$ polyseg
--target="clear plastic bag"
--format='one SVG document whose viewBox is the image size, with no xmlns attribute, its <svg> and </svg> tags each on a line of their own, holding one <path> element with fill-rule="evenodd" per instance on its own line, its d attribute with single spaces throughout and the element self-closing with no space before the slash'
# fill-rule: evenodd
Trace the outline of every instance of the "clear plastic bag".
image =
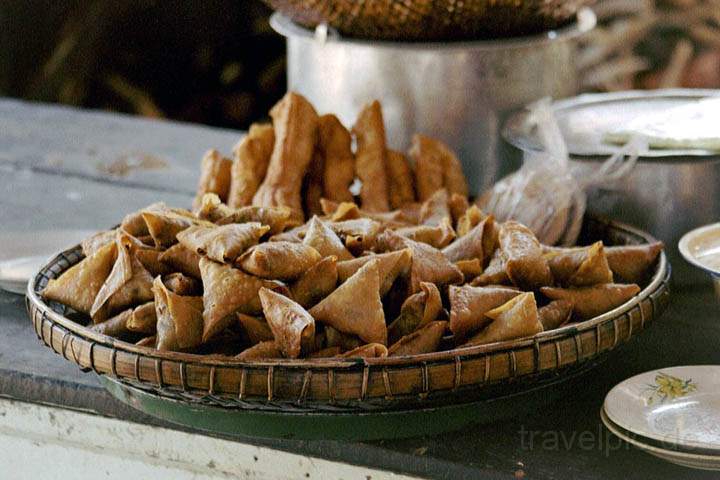
<svg viewBox="0 0 720 480">
<path fill-rule="evenodd" d="M 528 127 L 537 129 L 537 135 L 543 147 L 543 151 L 530 151 L 525 153 L 522 168 L 500 180 L 478 200 L 478 206 L 487 213 L 492 213 L 498 221 L 516 220 L 531 229 L 542 243 L 549 245 L 574 245 L 580 232 L 586 207 L 585 189 L 592 185 L 609 183 L 628 174 L 635 165 L 640 151 L 647 143 L 639 138 L 633 138 L 625 147 L 609 158 L 591 175 L 578 178 L 571 171 L 568 151 L 559 126 L 552 110 L 550 99 L 545 98 L 529 106 Z"/>
</svg>

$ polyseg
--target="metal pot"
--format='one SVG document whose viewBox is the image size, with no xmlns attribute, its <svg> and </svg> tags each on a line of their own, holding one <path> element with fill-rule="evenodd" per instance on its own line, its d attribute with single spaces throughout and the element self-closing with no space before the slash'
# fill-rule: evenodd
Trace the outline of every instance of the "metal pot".
<svg viewBox="0 0 720 480">
<path fill-rule="evenodd" d="M 587 212 L 603 215 L 638 227 L 651 233 L 666 244 L 666 250 L 673 267 L 673 280 L 675 284 L 686 285 L 702 283 L 706 280 L 702 273 L 687 264 L 678 252 L 677 245 L 683 234 L 692 229 L 720 220 L 720 157 L 717 153 L 700 150 L 648 150 L 642 154 L 632 173 L 617 181 L 588 189 Z M 632 121 L 636 116 L 659 111 L 712 95 L 720 95 L 720 90 L 659 90 L 640 92 L 636 91 L 585 95 L 555 102 L 553 108 L 571 154 L 571 167 L 578 176 L 592 175 L 604 160 L 618 148 L 602 142 L 601 135 L 611 127 Z M 515 154 L 520 157 L 523 151 L 540 149 L 537 140 L 523 126 L 526 113 L 519 113 L 509 119 L 503 131 L 504 138 L 518 149 Z"/>
<path fill-rule="evenodd" d="M 595 16 L 589 9 L 579 11 L 575 24 L 561 30 L 547 32 L 539 36 L 487 41 L 437 43 L 413 43 L 366 41 L 329 36 L 324 39 L 317 39 L 311 30 L 300 27 L 276 12 L 271 19 L 272 27 L 287 38 L 288 72 L 288 88 L 304 95 L 322 112 L 333 112 L 348 126 L 352 124 L 362 105 L 373 98 L 382 102 L 389 146 L 396 149 L 407 149 L 414 133 L 423 133 L 440 138 L 457 151 L 469 180 L 471 191 L 477 193 L 492 184 L 502 172 L 500 145 L 500 128 L 507 113 L 544 96 L 563 97 L 577 94 L 579 82 L 575 64 L 576 38 L 595 27 Z"/>
</svg>

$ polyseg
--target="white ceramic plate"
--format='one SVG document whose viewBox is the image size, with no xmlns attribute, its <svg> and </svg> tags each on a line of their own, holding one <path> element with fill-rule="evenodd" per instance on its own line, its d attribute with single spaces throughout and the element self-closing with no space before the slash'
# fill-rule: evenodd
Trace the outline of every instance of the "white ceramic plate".
<svg viewBox="0 0 720 480">
<path fill-rule="evenodd" d="M 686 467 L 707 470 L 720 470 L 720 456 L 682 452 L 657 447 L 643 442 L 641 438 L 631 436 L 620 427 L 609 419 L 607 414 L 603 408 L 600 413 L 601 420 L 608 429 L 608 430 L 621 439 L 650 454 L 674 464 Z"/>
<path fill-rule="evenodd" d="M 15 293 L 24 294 L 29 280 L 34 273 L 56 252 L 78 243 L 95 232 L 87 230 L 53 230 L 49 231 L 19 232 L 0 233 L 0 288 Z"/>
<path fill-rule="evenodd" d="M 644 373 L 630 378 L 615 386 L 608 394 L 604 403 L 604 410 L 611 421 L 628 431 L 675 447 L 697 448 L 720 452 L 720 365 L 670 367 Z"/>
<path fill-rule="evenodd" d="M 706 271 L 714 276 L 720 276 L 720 222 L 695 229 L 685 234 L 680 240 L 678 244 L 679 251 L 688 262 Z"/>
</svg>

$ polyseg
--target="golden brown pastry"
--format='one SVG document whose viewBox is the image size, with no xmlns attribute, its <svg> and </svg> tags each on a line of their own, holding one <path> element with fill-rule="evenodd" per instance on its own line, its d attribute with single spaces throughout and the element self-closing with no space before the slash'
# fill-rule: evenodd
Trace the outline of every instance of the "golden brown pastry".
<svg viewBox="0 0 720 480">
<path fill-rule="evenodd" d="M 153 288 L 155 295 L 155 304 L 157 320 L 157 349 L 163 351 L 171 351 L 186 350 L 200 345 L 203 340 L 203 301 L 201 297 L 189 297 L 176 295 L 165 287 L 161 280 L 158 276 L 154 281 Z"/>
<path fill-rule="evenodd" d="M 298 358 L 302 352 L 308 353 L 314 344 L 315 330 L 315 322 L 312 316 L 301 306 L 283 295 L 262 287 L 259 292 L 264 314 L 268 324 L 273 333 L 277 346 L 285 358 Z"/>
<path fill-rule="evenodd" d="M 482 264 L 478 258 L 474 258 L 469 260 L 461 260 L 454 262 L 455 266 L 463 273 L 465 283 L 469 283 L 478 276 L 482 274 L 483 270 Z"/>
<path fill-rule="evenodd" d="M 333 256 L 329 256 L 324 258 L 302 274 L 290 287 L 292 298 L 298 303 L 305 308 L 310 308 L 331 293 L 337 286 L 338 280 L 337 257 Z"/>
<path fill-rule="evenodd" d="M 449 260 L 455 262 L 462 260 L 478 259 L 481 264 L 485 264 L 485 259 L 491 255 L 489 248 L 494 242 L 492 236 L 494 231 L 493 226 L 494 221 L 493 217 L 486 217 L 466 234 L 447 246 L 442 251 Z"/>
<path fill-rule="evenodd" d="M 203 298 L 204 302 L 203 319 L 204 323 L 203 336 L 203 341 L 207 341 L 234 321 L 233 316 L 236 312 L 244 313 L 252 315 L 261 313 L 262 309 L 258 292 L 260 288 L 265 287 L 272 289 L 283 288 L 281 283 L 263 279 L 247 274 L 241 270 L 227 265 L 218 263 L 204 257 L 200 261 L 200 268 L 204 289 Z"/>
<path fill-rule="evenodd" d="M 506 303 L 486 313 L 492 321 L 487 327 L 470 339 L 466 346 L 484 344 L 531 336 L 544 330 L 538 318 L 538 311 L 533 292 L 526 292 L 514 297 Z"/>
<path fill-rule="evenodd" d="M 355 171 L 362 184 L 360 193 L 362 208 L 372 212 L 382 212 L 390 210 L 389 206 L 387 168 L 387 153 L 385 133 L 381 104 L 376 100 L 365 105 L 360 113 L 352 130 L 356 137 L 357 145 Z"/>
<path fill-rule="evenodd" d="M 67 270 L 58 279 L 50 279 L 41 294 L 44 299 L 62 303 L 81 313 L 89 314 L 97 295 L 113 267 L 117 253 L 117 244 L 113 242 L 104 246 L 93 254 Z"/>
<path fill-rule="evenodd" d="M 146 337 L 142 339 L 137 342 L 136 343 L 137 346 L 146 347 L 156 348 L 157 342 L 157 338 L 154 334 L 153 336 Z"/>
<path fill-rule="evenodd" d="M 185 296 L 192 295 L 197 295 L 202 293 L 202 283 L 195 278 L 187 276 L 180 272 L 175 272 L 162 277 L 163 282 L 168 289 L 176 294 Z"/>
<path fill-rule="evenodd" d="M 380 358 L 388 356 L 388 351 L 386 347 L 382 344 L 376 343 L 371 343 L 369 344 L 363 345 L 342 354 L 341 357 L 346 358 Z"/>
<path fill-rule="evenodd" d="M 484 219 L 487 217 L 476 205 L 472 205 L 460 216 L 457 222 L 456 231 L 459 238 L 467 234 Z"/>
<path fill-rule="evenodd" d="M 165 275 L 173 273 L 173 269 L 168 265 L 161 262 L 160 258 L 164 252 L 153 248 L 137 248 L 134 253 L 135 256 L 151 275 L 153 278 L 159 275 Z"/>
<path fill-rule="evenodd" d="M 303 243 L 315 249 L 323 257 L 334 255 L 340 260 L 348 260 L 353 258 L 352 254 L 348 251 L 342 241 L 334 231 L 317 216 L 313 216 L 309 223 L 308 229 L 303 240 Z"/>
<path fill-rule="evenodd" d="M 320 261 L 322 257 L 314 248 L 300 243 L 286 242 L 266 242 L 253 247 L 238 258 L 236 263 L 246 272 L 261 278 L 288 280 L 297 279 L 307 270 Z"/>
<path fill-rule="evenodd" d="M 442 310 L 442 301 L 439 290 L 433 283 L 423 282 L 420 285 L 420 291 L 409 296 L 402 304 L 399 315 L 388 327 L 388 337 L 390 344 L 394 343 L 402 337 L 407 335 L 436 319 Z"/>
<path fill-rule="evenodd" d="M 603 283 L 612 283 L 613 277 L 606 258 L 602 242 L 597 242 L 588 247 L 572 248 L 554 248 L 548 251 L 544 255 L 548 262 L 555 281 L 563 285 L 576 286 L 588 286 Z"/>
<path fill-rule="evenodd" d="M 317 321 L 331 326 L 343 332 L 356 335 L 367 342 L 387 344 L 387 331 L 380 294 L 380 284 L 378 261 L 374 259 L 365 265 L 327 297 L 310 309 L 309 313 Z"/>
<path fill-rule="evenodd" d="M 285 206 L 291 208 L 293 217 L 302 220 L 304 217 L 302 208 L 301 193 L 303 179 L 314 152 L 317 136 L 318 116 L 311 104 L 303 96 L 289 91 L 270 111 L 275 131 L 275 141 L 266 176 L 253 198 L 253 205 L 269 207 Z"/>
<path fill-rule="evenodd" d="M 566 300 L 556 300 L 551 302 L 547 305 L 538 309 L 539 320 L 543 326 L 543 331 L 552 330 L 561 326 L 569 321 L 573 311 L 573 302 Z"/>
<path fill-rule="evenodd" d="M 220 226 L 193 226 L 177 234 L 177 238 L 180 244 L 193 251 L 221 263 L 232 263 L 243 253 L 252 246 L 257 245 L 261 237 L 269 231 L 270 227 L 264 226 L 257 222 L 251 222 L 240 224 L 231 224 Z"/>
<path fill-rule="evenodd" d="M 457 223 L 470 207 L 468 197 L 457 193 L 452 193 L 448 201 L 448 205 L 452 218 L 453 222 L 457 225 Z"/>
<path fill-rule="evenodd" d="M 586 320 L 597 316 L 607 312 L 621 305 L 640 292 L 640 287 L 635 284 L 602 284 L 589 287 L 575 288 L 561 288 L 547 287 L 541 288 L 541 293 L 551 300 L 567 300 L 573 303 L 573 311 L 575 316 L 580 320 Z"/>
<path fill-rule="evenodd" d="M 437 350 L 447 325 L 447 321 L 432 321 L 414 332 L 401 338 L 388 348 L 388 356 L 414 355 L 432 352 Z"/>
<path fill-rule="evenodd" d="M 353 350 L 363 345 L 364 343 L 359 337 L 350 334 L 344 333 L 326 324 L 324 328 L 325 342 L 326 347 L 338 347 L 343 351 Z"/>
<path fill-rule="evenodd" d="M 178 213 L 177 209 L 162 211 L 154 211 L 146 210 L 142 212 L 142 217 L 145 221 L 149 231 L 157 247 L 166 248 L 171 246 L 177 243 L 176 235 L 180 232 L 194 225 L 215 226 L 210 222 L 196 218 L 189 212 L 184 212 Z"/>
<path fill-rule="evenodd" d="M 220 197 L 214 193 L 206 193 L 201 199 L 199 203 L 193 211 L 193 214 L 200 219 L 215 222 L 231 214 L 233 210 L 221 201 Z"/>
<path fill-rule="evenodd" d="M 190 250 L 183 245 L 178 243 L 162 253 L 159 258 L 161 263 L 170 267 L 175 271 L 178 271 L 195 278 L 200 278 L 201 274 L 199 266 L 200 256 L 194 251 Z"/>
<path fill-rule="evenodd" d="M 499 236 L 499 244 L 506 259 L 506 269 L 509 279 L 517 286 L 524 290 L 532 290 L 553 284 L 553 278 L 547 261 L 543 255 L 541 245 L 533 233 L 526 226 L 514 221 L 507 221 L 500 227 Z"/>
<path fill-rule="evenodd" d="M 455 155 L 443 142 L 419 134 L 413 136 L 411 148 L 409 152 L 415 163 L 415 173 L 417 194 L 420 201 L 425 201 L 439 189 L 444 188 L 451 194 L 456 193 L 463 196 L 468 196 L 467 183 L 463 174 L 461 164 Z"/>
<path fill-rule="evenodd" d="M 450 286 L 448 292 L 450 304 L 450 319 L 449 328 L 459 340 L 464 338 L 488 325 L 492 320 L 485 314 L 523 293 L 513 288 L 500 286 L 476 287 L 468 285 L 462 286 Z"/>
<path fill-rule="evenodd" d="M 333 347 L 328 347 L 309 354 L 307 358 L 325 358 L 336 357 L 341 355 L 342 349 L 338 346 L 331 346 Z"/>
<path fill-rule="evenodd" d="M 368 263 L 372 261 L 377 261 L 380 283 L 380 297 L 385 296 L 391 288 L 397 278 L 408 274 L 412 261 L 412 251 L 409 249 L 404 249 L 377 255 L 369 255 L 337 263 L 338 278 L 341 283 L 345 282 L 361 268 Z"/>
<path fill-rule="evenodd" d="M 623 281 L 630 283 L 638 283 L 643 281 L 660 254 L 664 247 L 662 242 L 654 242 L 654 243 L 643 245 L 621 246 L 606 247 L 605 252 L 610 269 Z"/>
<path fill-rule="evenodd" d="M 421 282 L 430 282 L 440 286 L 461 283 L 464 278 L 462 272 L 452 263 L 448 260 L 442 252 L 428 245 L 405 238 L 392 231 L 385 231 L 378 239 L 378 247 L 385 251 L 393 251 L 408 248 L 412 250 L 412 262 L 410 270 L 410 283 L 411 293 L 419 291 Z"/>
<path fill-rule="evenodd" d="M 113 317 L 91 326 L 90 329 L 98 333 L 110 336 L 116 338 L 118 338 L 129 332 L 127 325 L 127 321 L 132 315 L 133 311 L 132 309 L 128 309 Z"/>
<path fill-rule="evenodd" d="M 493 254 L 488 265 L 485 269 L 482 274 L 473 279 L 471 283 L 472 286 L 501 285 L 510 285 L 511 283 L 506 271 L 506 259 L 501 249 L 497 249 Z"/>
<path fill-rule="evenodd" d="M 429 197 L 424 201 L 420 209 L 420 223 L 424 225 L 438 225 L 445 220 L 451 224 L 451 214 L 449 208 L 449 198 L 447 190 L 443 188 L 437 190 Z"/>
<path fill-rule="evenodd" d="M 292 210 L 287 207 L 268 207 L 246 206 L 232 211 L 229 215 L 217 221 L 217 225 L 224 225 L 236 223 L 239 224 L 250 222 L 257 222 L 270 228 L 268 235 L 275 235 L 283 232 L 286 228 L 298 226 L 299 222 L 292 219 Z"/>
<path fill-rule="evenodd" d="M 156 331 L 157 317 L 154 301 L 151 301 L 139 306 L 132 310 L 132 314 L 127 319 L 126 326 L 129 331 L 151 335 L 155 335 Z"/>
<path fill-rule="evenodd" d="M 266 341 L 273 340 L 275 338 L 270 327 L 265 319 L 240 313 L 237 313 L 237 318 L 247 338 L 251 344 L 255 344 Z"/>
<path fill-rule="evenodd" d="M 395 232 L 400 235 L 420 243 L 424 243 L 438 249 L 448 246 L 455 238 L 455 233 L 453 229 L 449 218 L 445 216 L 439 224 L 435 226 L 425 225 L 420 225 L 404 227 L 396 229 Z"/>
<path fill-rule="evenodd" d="M 402 152 L 391 150 L 387 150 L 387 162 L 388 184 L 389 201 L 391 209 L 397 209 L 407 204 L 415 201 L 414 181 L 411 167 L 407 158 Z"/>
<path fill-rule="evenodd" d="M 211 148 L 204 156 L 201 163 L 201 170 L 195 199 L 193 203 L 193 209 L 199 208 L 202 198 L 207 193 L 215 193 L 223 201 L 227 200 L 230 187 L 232 160 L 225 158 L 216 150 Z"/>
<path fill-rule="evenodd" d="M 153 278 L 136 257 L 132 254 L 133 244 L 131 237 L 125 233 L 119 231 L 116 240 L 117 257 L 112 269 L 101 288 L 98 292 L 90 311 L 90 315 L 95 323 L 104 320 L 107 316 L 122 311 L 128 307 L 152 300 L 154 296 L 152 290 Z"/>
<path fill-rule="evenodd" d="M 234 357 L 235 359 L 242 360 L 256 360 L 280 358 L 282 357 L 282 353 L 276 344 L 274 340 L 261 342 L 243 351 Z"/>
<path fill-rule="evenodd" d="M 318 124 L 318 150 L 323 158 L 323 196 L 330 200 L 339 202 L 352 201 L 352 195 L 349 188 L 355 177 L 355 160 L 351 149 L 352 139 L 350 134 L 334 114 L 321 115 Z"/>
<path fill-rule="evenodd" d="M 344 202 L 338 203 L 325 199 L 321 199 L 321 204 L 323 212 L 333 222 L 337 222 L 345 220 L 352 220 L 362 218 L 368 218 L 374 220 L 386 227 L 392 228 L 415 225 L 418 223 L 417 213 L 410 217 L 405 210 L 400 209 L 387 212 L 370 212 L 360 209 L 357 204 L 350 202 Z"/>
<path fill-rule="evenodd" d="M 88 257 L 106 245 L 115 242 L 117 234 L 117 229 L 113 229 L 111 230 L 102 231 L 84 239 L 81 243 L 82 252 L 85 257 Z"/>
<path fill-rule="evenodd" d="M 275 140 L 275 134 L 272 125 L 253 123 L 248 132 L 233 149 L 234 158 L 231 168 L 231 179 L 227 201 L 228 207 L 237 208 L 251 205 L 254 196 L 266 175 Z"/>
</svg>

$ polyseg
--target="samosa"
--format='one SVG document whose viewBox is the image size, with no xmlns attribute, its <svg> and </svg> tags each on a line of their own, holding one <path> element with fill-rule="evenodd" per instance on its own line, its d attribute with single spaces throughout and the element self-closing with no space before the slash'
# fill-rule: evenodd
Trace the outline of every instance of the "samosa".
<svg viewBox="0 0 720 480">
<path fill-rule="evenodd" d="M 620 280 L 630 283 L 641 283 L 645 278 L 648 272 L 662 251 L 664 247 L 662 242 L 655 242 L 650 244 L 606 247 L 605 252 L 610 269 L 618 276 Z"/>
<path fill-rule="evenodd" d="M 342 354 L 341 357 L 348 358 L 380 358 L 388 356 L 388 351 L 386 347 L 382 344 L 378 343 L 371 343 L 369 344 L 363 345 Z"/>
<path fill-rule="evenodd" d="M 380 297 L 385 296 L 391 288 L 397 278 L 407 275 L 410 269 L 412 262 L 412 252 L 409 248 L 377 255 L 368 255 L 337 263 L 338 280 L 342 283 L 355 274 L 358 270 L 371 261 L 377 261 L 381 284 L 380 289 Z"/>
<path fill-rule="evenodd" d="M 507 221 L 500 227 L 499 236 L 499 244 L 506 259 L 506 270 L 509 278 L 514 284 L 524 290 L 532 290 L 553 284 L 553 278 L 547 261 L 543 255 L 541 245 L 533 233 L 526 226 L 514 221 Z"/>
<path fill-rule="evenodd" d="M 365 265 L 327 297 L 310 309 L 309 313 L 316 321 L 324 323 L 346 333 L 354 334 L 370 343 L 376 342 L 386 344 L 387 340 L 387 331 L 380 294 L 380 284 L 378 260 L 372 260 Z"/>
<path fill-rule="evenodd" d="M 333 256 L 329 256 L 324 258 L 317 263 L 305 272 L 293 283 L 290 286 L 292 297 L 295 301 L 305 308 L 309 308 L 313 306 L 332 292 L 336 287 L 338 283 L 338 270 L 337 257 Z"/>
<path fill-rule="evenodd" d="M 275 338 L 271 329 L 266 320 L 253 316 L 240 313 L 237 313 L 237 318 L 240 325 L 241 325 L 246 337 L 253 345 L 264 341 L 273 340 Z"/>
<path fill-rule="evenodd" d="M 423 327 L 401 338 L 388 348 L 388 356 L 414 355 L 432 352 L 437 350 L 447 325 L 447 321 L 432 321 Z"/>
<path fill-rule="evenodd" d="M 400 235 L 418 242 L 427 244 L 437 249 L 441 249 L 449 245 L 455 239 L 456 235 L 453 229 L 449 218 L 445 217 L 436 225 L 416 225 L 398 228 L 394 231 Z"/>
<path fill-rule="evenodd" d="M 274 235 L 279 234 L 287 228 L 298 226 L 299 222 L 292 218 L 292 210 L 287 207 L 270 207 L 246 206 L 233 211 L 228 215 L 215 222 L 219 225 L 236 224 L 241 224 L 251 222 L 257 222 L 269 228 L 268 235 Z"/>
<path fill-rule="evenodd" d="M 450 317 L 449 328 L 457 338 L 465 338 L 470 334 L 483 328 L 492 321 L 486 313 L 504 304 L 522 293 L 512 287 L 494 286 L 477 287 L 469 285 L 450 286 L 448 292 L 450 304 Z"/>
<path fill-rule="evenodd" d="M 193 226 L 177 234 L 178 241 L 187 248 L 199 254 L 221 263 L 232 263 L 244 252 L 251 247 L 258 244 L 261 237 L 269 231 L 270 227 L 264 226 L 257 222 L 251 222 L 240 224 L 231 224 L 220 226 Z"/>
<path fill-rule="evenodd" d="M 179 296 L 168 290 L 158 276 L 153 283 L 153 288 L 155 295 L 155 304 L 157 320 L 157 349 L 171 351 L 186 350 L 200 345 L 203 340 L 203 301 L 202 297 Z"/>
<path fill-rule="evenodd" d="M 141 333 L 149 335 L 153 335 L 156 333 L 157 325 L 157 315 L 154 301 L 150 301 L 133 309 L 131 315 L 127 318 L 126 325 L 127 329 L 133 332 Z"/>
<path fill-rule="evenodd" d="M 242 360 L 256 360 L 280 358 L 282 357 L 282 353 L 273 339 L 269 341 L 261 342 L 251 347 L 246 349 L 234 357 L 235 359 Z"/>
<path fill-rule="evenodd" d="M 409 296 L 402 304 L 399 315 L 388 327 L 388 337 L 390 343 L 394 343 L 402 337 L 407 335 L 436 319 L 442 310 L 442 301 L 440 293 L 438 289 L 433 283 L 423 282 L 420 285 L 420 291 Z"/>
<path fill-rule="evenodd" d="M 552 249 L 544 254 L 556 282 L 563 285 L 578 286 L 587 286 L 604 283 L 612 283 L 613 275 L 609 267 L 602 242 L 600 241 L 588 247 L 561 249 Z"/>
<path fill-rule="evenodd" d="M 251 204 L 254 196 L 263 180 L 267 171 L 275 140 L 275 133 L 272 125 L 253 123 L 246 134 L 233 149 L 234 158 L 230 170 L 230 182 L 227 203 L 231 208 L 237 208 L 247 206 Z"/>
<path fill-rule="evenodd" d="M 548 287 L 541 288 L 541 293 L 551 300 L 567 300 L 573 303 L 573 311 L 575 316 L 580 320 L 586 320 L 597 316 L 607 312 L 621 305 L 640 292 L 640 287 L 635 284 L 618 284 L 608 283 L 587 287 L 566 289 L 562 288 Z"/>
<path fill-rule="evenodd" d="M 337 234 L 326 224 L 316 216 L 313 216 L 309 223 L 309 227 L 303 240 L 304 244 L 314 248 L 323 257 L 327 257 L 332 255 L 337 257 L 340 261 L 352 259 L 353 255 L 349 252 Z"/>
<path fill-rule="evenodd" d="M 315 331 L 315 322 L 312 316 L 300 305 L 288 298 L 265 288 L 261 288 L 259 292 L 264 314 L 268 324 L 273 333 L 277 347 L 286 358 L 298 358 L 302 352 L 306 353 L 310 351 L 314 343 Z"/>
<path fill-rule="evenodd" d="M 464 346 L 484 344 L 531 336 L 543 331 L 543 327 L 539 320 L 537 307 L 533 292 L 527 292 L 516 296 L 504 304 L 484 314 L 492 320 L 488 326 L 470 339 Z"/>
<path fill-rule="evenodd" d="M 174 245 L 160 254 L 159 259 L 160 263 L 166 266 L 174 271 L 178 271 L 186 275 L 199 279 L 201 275 L 199 264 L 201 256 L 194 251 L 179 243 Z"/>
<path fill-rule="evenodd" d="M 424 201 L 420 209 L 420 223 L 424 225 L 438 225 L 446 219 L 449 223 L 452 217 L 449 208 L 449 196 L 447 190 L 443 188 L 436 191 L 428 198 Z"/>
<path fill-rule="evenodd" d="M 555 329 L 561 326 L 569 321 L 573 311 L 573 303 L 568 300 L 556 300 L 538 309 L 539 320 L 543 326 L 544 331 Z"/>
<path fill-rule="evenodd" d="M 254 246 L 237 259 L 237 265 L 246 272 L 262 278 L 288 280 L 296 279 L 322 259 L 321 255 L 313 248 L 304 244 L 288 242 L 267 242 Z"/>
</svg>

